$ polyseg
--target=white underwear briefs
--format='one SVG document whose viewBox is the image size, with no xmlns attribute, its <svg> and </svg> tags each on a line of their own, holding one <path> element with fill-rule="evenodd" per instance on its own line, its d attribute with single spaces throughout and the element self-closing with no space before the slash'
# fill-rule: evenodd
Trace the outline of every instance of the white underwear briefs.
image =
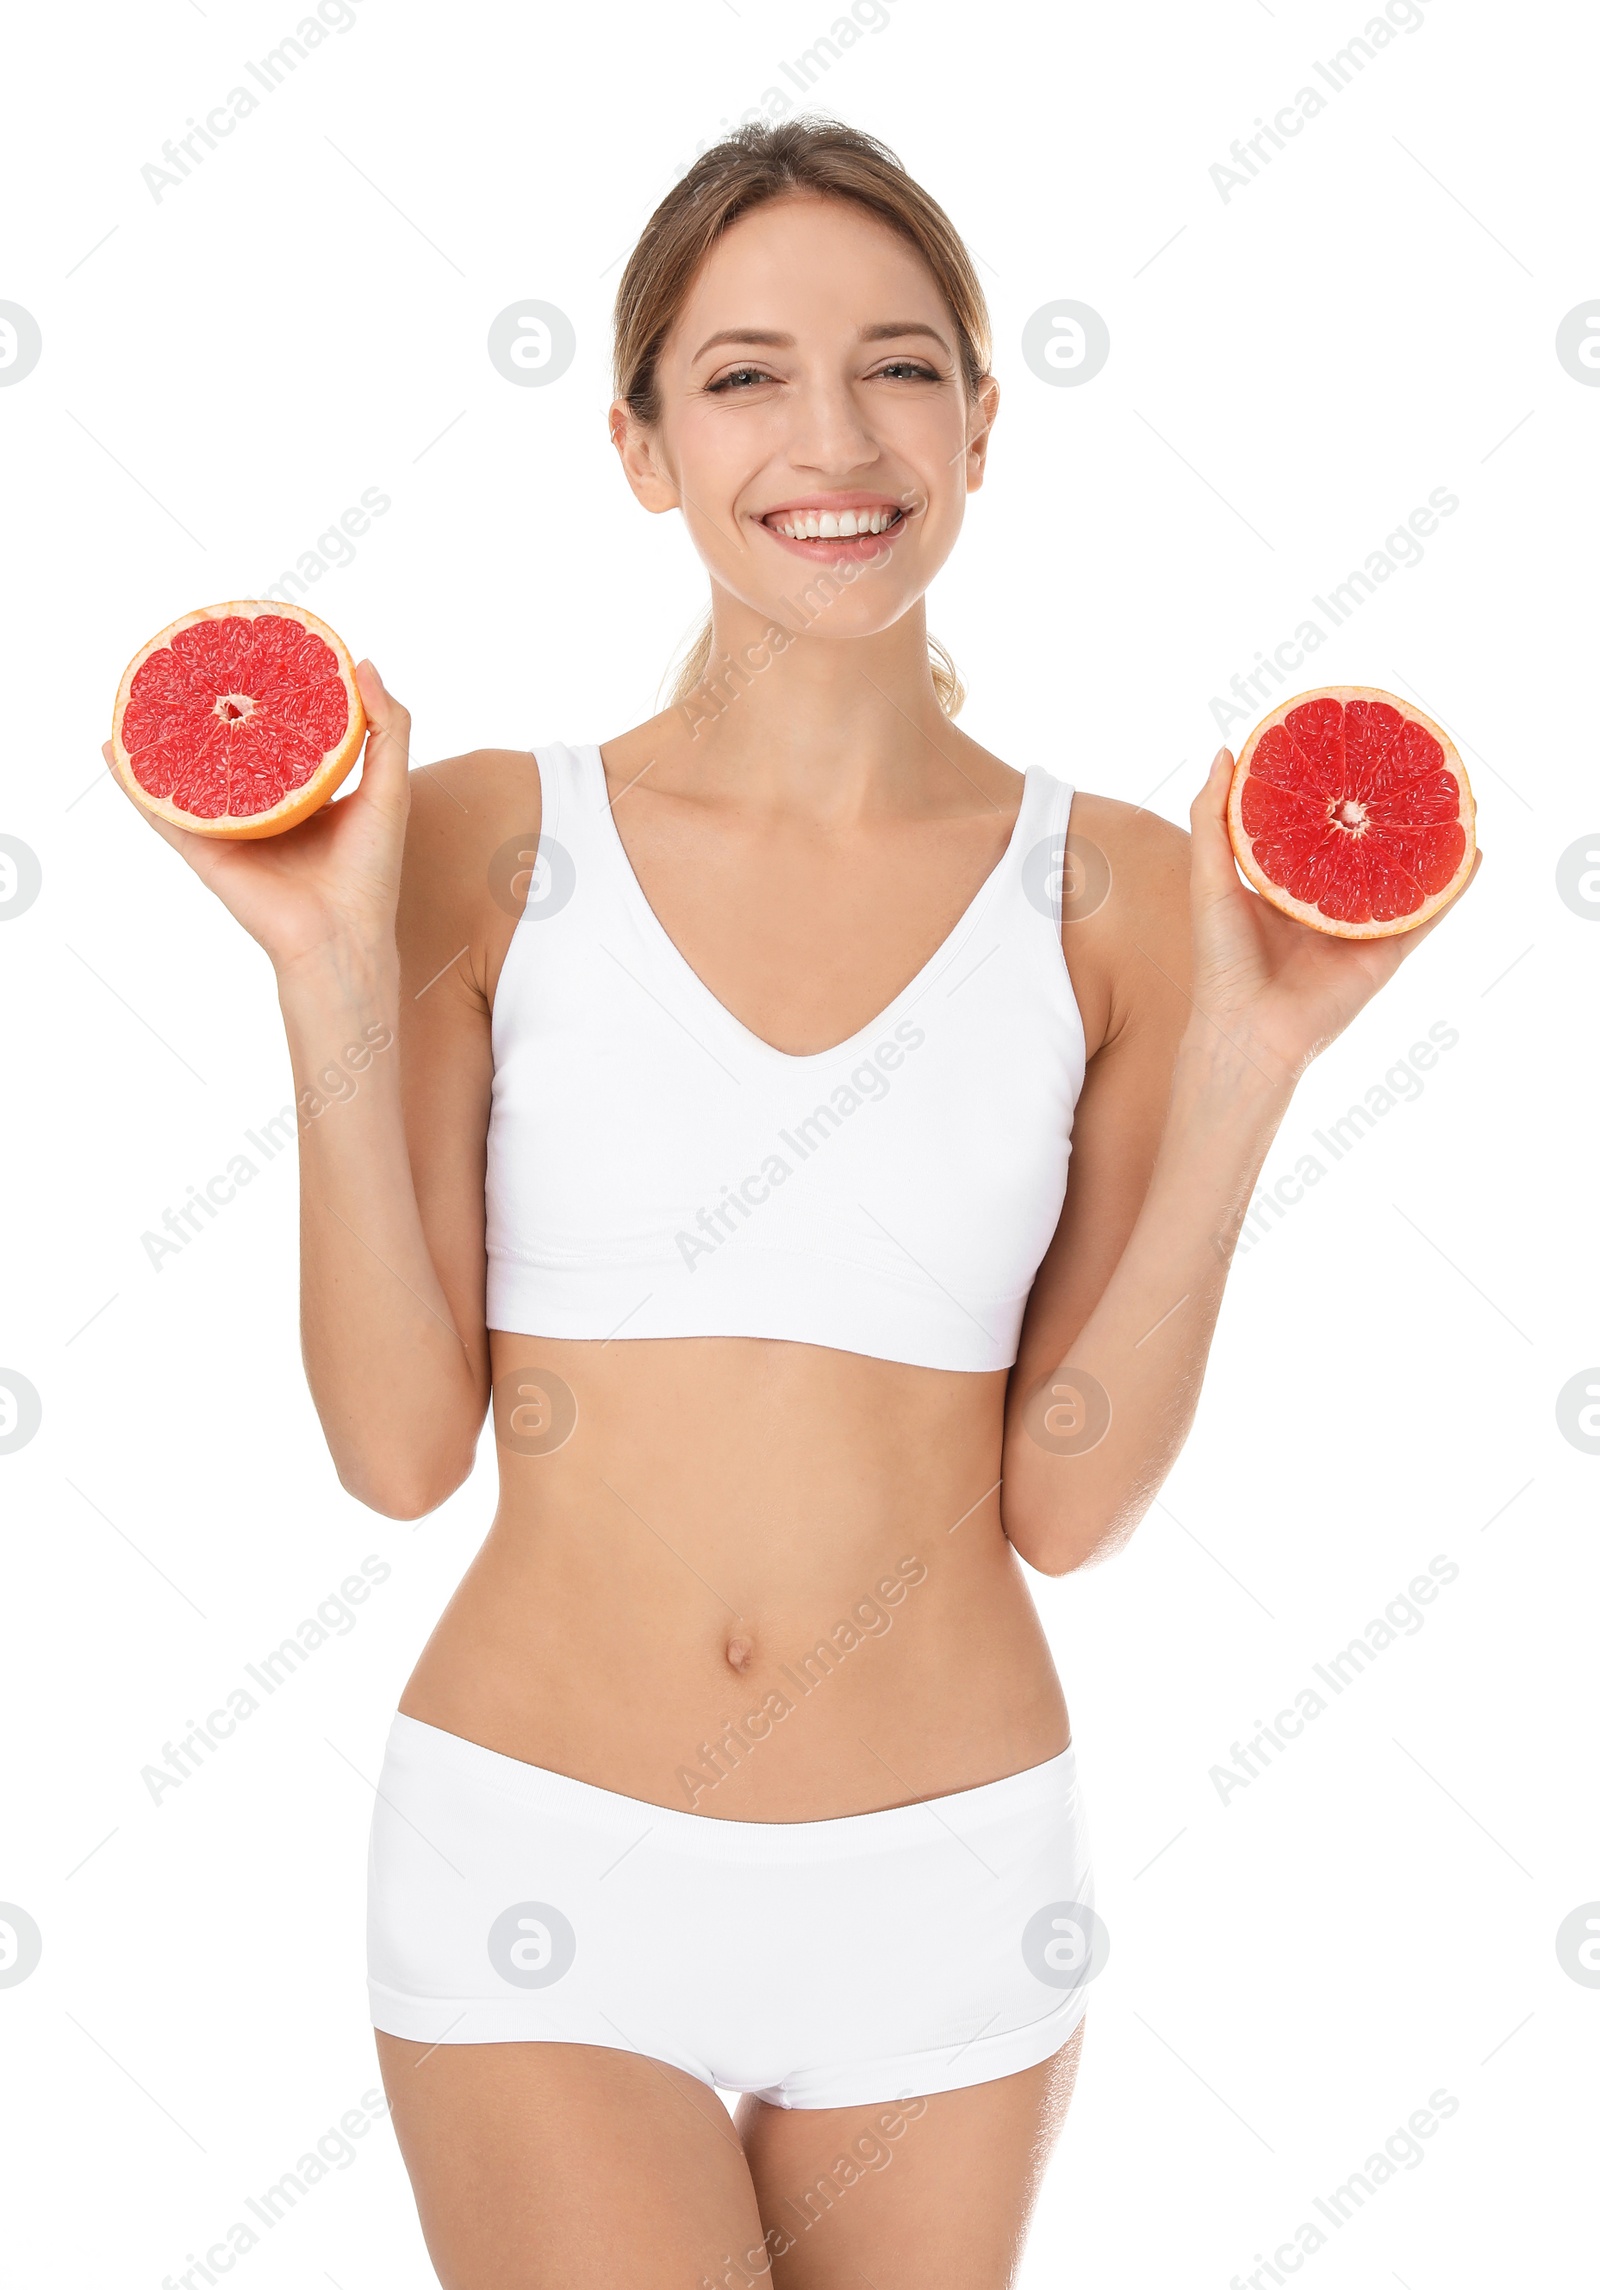
<svg viewBox="0 0 1600 2290">
<path fill-rule="evenodd" d="M 858 1815 L 789 1824 L 730 1820 L 657 1806 L 525 1763 L 398 1713 L 393 1720 L 375 1806 L 369 1864 L 369 1989 L 376 2028 L 421 2043 L 561 2042 L 632 2051 L 673 2065 L 708 2085 L 788 2108 L 870 2104 L 976 2085 L 1043 2062 L 1070 2039 L 1105 1956 L 1072 1748 L 1037 1766 L 959 1793 Z"/>
</svg>

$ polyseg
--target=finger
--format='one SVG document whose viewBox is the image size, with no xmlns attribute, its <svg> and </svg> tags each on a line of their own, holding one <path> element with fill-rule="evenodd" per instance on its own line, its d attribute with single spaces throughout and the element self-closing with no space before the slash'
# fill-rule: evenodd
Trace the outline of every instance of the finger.
<svg viewBox="0 0 1600 2290">
<path fill-rule="evenodd" d="M 397 800 L 406 793 L 411 723 L 409 712 L 390 694 L 374 664 L 366 658 L 355 668 L 357 686 L 368 720 L 368 733 L 363 757 L 362 786 L 382 800 Z"/>
<path fill-rule="evenodd" d="M 1191 806 L 1191 882 L 1194 893 L 1207 900 L 1230 894 L 1241 886 L 1227 827 L 1228 802 L 1235 760 L 1228 749 L 1221 748 L 1214 759 L 1209 773 Z"/>
</svg>

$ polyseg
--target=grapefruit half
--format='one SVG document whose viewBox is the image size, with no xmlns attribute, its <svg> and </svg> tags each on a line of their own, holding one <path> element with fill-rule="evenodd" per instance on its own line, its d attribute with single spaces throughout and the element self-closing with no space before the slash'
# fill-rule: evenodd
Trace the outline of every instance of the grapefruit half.
<svg viewBox="0 0 1600 2290">
<path fill-rule="evenodd" d="M 1420 926 L 1457 896 L 1472 871 L 1475 849 L 1475 808 L 1466 772 L 1447 733 L 1418 709 L 1384 690 L 1340 685 L 1307 692 L 1283 703 L 1252 730 L 1239 753 L 1229 790 L 1228 828 L 1236 863 L 1257 892 L 1280 911 L 1329 935 L 1360 939 L 1397 935 Z"/>
<path fill-rule="evenodd" d="M 258 839 L 287 831 L 331 799 L 360 754 L 367 725 L 350 655 L 333 629 L 300 606 L 236 601 L 195 609 L 142 645 L 122 677 L 116 700 L 111 742 L 115 770 L 129 793 L 147 811 L 189 832 L 234 839 Z"/>
</svg>

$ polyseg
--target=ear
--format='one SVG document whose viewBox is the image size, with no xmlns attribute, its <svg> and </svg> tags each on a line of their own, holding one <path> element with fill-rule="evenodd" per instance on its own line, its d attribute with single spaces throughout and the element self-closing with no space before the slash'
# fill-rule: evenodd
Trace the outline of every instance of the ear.
<svg viewBox="0 0 1600 2290">
<path fill-rule="evenodd" d="M 652 513 L 660 513 L 680 506 L 680 494 L 669 473 L 662 467 L 654 434 L 641 423 L 623 400 L 612 403 L 608 417 L 610 434 L 632 491 L 639 502 Z"/>
<path fill-rule="evenodd" d="M 999 402 L 999 384 L 992 375 L 986 375 L 980 384 L 971 413 L 971 435 L 966 451 L 966 483 L 968 491 L 975 491 L 981 486 L 985 472 L 989 439 Z"/>
</svg>

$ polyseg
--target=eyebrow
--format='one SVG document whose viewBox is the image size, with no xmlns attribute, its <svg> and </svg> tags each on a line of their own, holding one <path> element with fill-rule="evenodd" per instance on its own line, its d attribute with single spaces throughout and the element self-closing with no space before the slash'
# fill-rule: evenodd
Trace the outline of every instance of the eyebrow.
<svg viewBox="0 0 1600 2290">
<path fill-rule="evenodd" d="M 706 339 L 690 363 L 696 363 L 714 347 L 733 344 L 778 348 L 794 348 L 795 338 L 790 334 L 746 327 L 721 330 Z M 951 349 L 942 335 L 929 324 L 912 321 L 890 321 L 872 325 L 861 329 L 860 339 L 866 343 L 913 336 L 923 336 L 935 341 L 948 357 Z"/>
</svg>

